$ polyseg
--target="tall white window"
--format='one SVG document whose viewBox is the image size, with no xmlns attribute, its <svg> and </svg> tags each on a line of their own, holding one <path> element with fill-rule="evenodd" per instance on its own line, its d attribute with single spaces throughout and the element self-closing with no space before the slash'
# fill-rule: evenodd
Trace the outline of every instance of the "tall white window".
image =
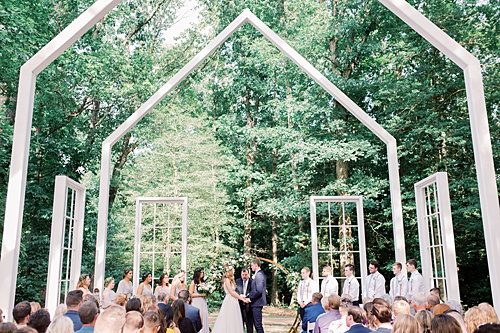
<svg viewBox="0 0 500 333">
<path fill-rule="evenodd" d="M 460 299 L 453 227 L 449 194 L 447 173 L 443 172 L 438 172 L 415 184 L 415 191 L 417 210 L 417 215 L 420 244 L 420 250 L 422 265 L 422 274 L 424 278 L 426 288 L 439 287 L 441 291 L 441 297 L 445 300 L 451 299 L 456 300 Z"/>
<path fill-rule="evenodd" d="M 67 291 L 75 289 L 81 270 L 82 247 L 83 241 L 83 231 L 85 204 L 85 187 L 77 182 L 65 176 L 57 176 L 55 182 L 50 248 L 46 298 L 46 307 L 52 315 L 58 304 L 64 303 Z"/>
<path fill-rule="evenodd" d="M 186 271 L 187 265 L 187 245 L 188 223 L 188 213 L 187 198 L 183 197 L 176 198 L 156 197 L 140 197 L 136 199 L 136 213 L 135 236 L 134 259 L 134 274 L 133 283 L 135 292 L 143 273 L 151 273 L 153 277 L 153 285 L 155 284 L 162 273 L 168 273 L 171 278 L 182 270 Z"/>
<path fill-rule="evenodd" d="M 322 267 L 329 265 L 333 268 L 333 272 L 340 284 L 339 288 L 341 288 L 345 279 L 343 274 L 345 265 L 350 264 L 354 265 L 356 274 L 363 291 L 367 273 L 367 266 L 363 208 L 363 201 L 361 196 L 312 196 L 310 199 L 312 262 L 313 278 L 318 284 L 322 281 L 321 273 Z"/>
</svg>

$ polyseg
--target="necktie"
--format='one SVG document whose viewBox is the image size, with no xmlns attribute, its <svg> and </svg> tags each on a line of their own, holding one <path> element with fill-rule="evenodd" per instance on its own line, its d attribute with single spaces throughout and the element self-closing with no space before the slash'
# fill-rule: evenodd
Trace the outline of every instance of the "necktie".
<svg viewBox="0 0 500 333">
<path fill-rule="evenodd" d="M 247 284 L 248 282 L 246 279 L 243 283 L 243 294 L 246 295 L 247 288 Z"/>
</svg>

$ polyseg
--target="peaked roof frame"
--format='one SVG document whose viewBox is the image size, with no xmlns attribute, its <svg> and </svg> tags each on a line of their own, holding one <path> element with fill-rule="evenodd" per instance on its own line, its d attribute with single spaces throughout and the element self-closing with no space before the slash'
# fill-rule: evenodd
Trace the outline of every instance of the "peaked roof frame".
<svg viewBox="0 0 500 333">
<path fill-rule="evenodd" d="M 405 262 L 405 252 L 396 140 L 342 92 L 253 14 L 247 9 L 152 96 L 102 143 L 101 170 L 95 276 L 96 286 L 101 286 L 103 281 L 108 209 L 109 183 L 111 167 L 111 147 L 180 82 L 202 61 L 209 56 L 236 30 L 245 23 L 250 23 L 330 94 L 387 145 L 392 213 L 395 240 L 396 260 Z M 98 0 L 23 65 L 20 72 L 10 171 L 7 195 L 0 263 L 0 271 L 9 273 L 0 274 L 0 284 L 4 291 L 0 306 L 10 316 L 14 303 L 23 216 L 35 88 L 37 75 L 42 71 L 85 33 L 120 3 L 120 0 Z M 495 235 L 500 233 L 500 210 L 486 108 L 480 63 L 476 58 L 404 0 L 378 0 L 386 7 L 463 69 L 465 80 L 482 215 L 492 292 L 495 307 L 500 310 L 500 284 L 494 282 L 500 280 L 500 265 L 494 263 L 494 258 L 500 257 L 500 243 L 495 243 Z"/>
</svg>

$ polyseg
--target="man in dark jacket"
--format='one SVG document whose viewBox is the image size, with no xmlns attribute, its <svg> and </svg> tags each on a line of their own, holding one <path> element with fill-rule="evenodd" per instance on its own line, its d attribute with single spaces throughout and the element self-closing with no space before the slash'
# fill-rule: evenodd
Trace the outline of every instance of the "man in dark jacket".
<svg viewBox="0 0 500 333">
<path fill-rule="evenodd" d="M 191 298 L 190 294 L 188 290 L 181 290 L 178 294 L 178 299 L 180 299 L 184 301 L 185 307 L 185 312 L 186 318 L 190 319 L 191 323 L 192 322 L 195 329 L 195 332 L 199 332 L 202 328 L 200 313 L 199 309 L 195 307 L 190 304 L 191 300 Z"/>
<path fill-rule="evenodd" d="M 250 277 L 250 273 L 248 269 L 244 268 L 241 271 L 241 278 L 236 279 L 236 289 L 237 293 L 248 297 L 251 290 L 252 279 Z M 239 300 L 240 308 L 244 325 L 246 326 L 247 333 L 253 333 L 253 322 L 252 309 L 250 303 L 242 302 L 244 301 Z"/>
<path fill-rule="evenodd" d="M 312 300 L 304 309 L 304 316 L 302 322 L 302 328 L 303 332 L 310 333 L 307 330 L 308 323 L 315 323 L 318 316 L 324 313 L 325 313 L 324 309 L 321 303 L 322 295 L 322 294 L 318 292 L 314 292 L 312 296 Z"/>
</svg>

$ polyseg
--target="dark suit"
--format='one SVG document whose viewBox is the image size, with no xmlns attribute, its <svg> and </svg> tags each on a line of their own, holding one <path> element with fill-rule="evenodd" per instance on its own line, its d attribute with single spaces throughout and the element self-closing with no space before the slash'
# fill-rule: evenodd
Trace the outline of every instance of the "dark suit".
<svg viewBox="0 0 500 333">
<path fill-rule="evenodd" d="M 345 333 L 372 333 L 373 331 L 366 327 L 361 324 L 356 324 L 350 327 L 350 329 Z"/>
<path fill-rule="evenodd" d="M 178 327 L 181 333 L 194 333 L 198 332 L 196 330 L 195 332 L 194 325 L 190 319 L 186 317 L 187 318 L 180 319 L 179 321 L 179 325 Z"/>
<path fill-rule="evenodd" d="M 251 290 L 249 294 L 249 299 L 250 297 L 254 324 L 256 329 L 257 333 L 264 333 L 262 322 L 262 310 L 263 306 L 267 305 L 266 292 L 266 276 L 262 270 L 258 270 L 255 274 L 254 278 L 251 285 Z"/>
<path fill-rule="evenodd" d="M 310 303 L 305 307 L 304 308 L 304 316 L 302 320 L 302 328 L 304 332 L 307 332 L 307 324 L 310 323 L 316 322 L 317 317 L 325 312 L 323 307 L 321 303 Z"/>
<path fill-rule="evenodd" d="M 201 319 L 199 309 L 187 303 L 185 303 L 185 315 L 192 323 L 195 330 L 195 332 L 199 332 L 202 328 L 202 326 Z"/>
<path fill-rule="evenodd" d="M 239 300 L 240 308 L 242 316 L 243 321 L 246 327 L 247 333 L 253 333 L 253 320 L 252 309 L 250 303 L 246 303 Z M 243 281 L 240 277 L 236 281 L 236 289 L 237 293 L 241 294 L 247 297 L 251 291 L 252 279 L 247 280 L 247 289 L 245 295 L 243 292 Z"/>
</svg>

